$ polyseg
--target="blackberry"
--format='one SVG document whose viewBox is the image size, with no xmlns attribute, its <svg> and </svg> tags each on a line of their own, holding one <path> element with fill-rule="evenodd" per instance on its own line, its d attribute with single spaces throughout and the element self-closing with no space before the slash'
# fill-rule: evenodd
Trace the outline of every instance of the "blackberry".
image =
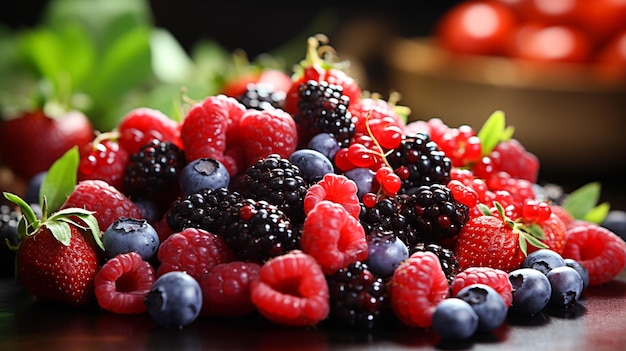
<svg viewBox="0 0 626 351">
<path fill-rule="evenodd" d="M 133 198 L 144 198 L 156 200 L 160 203 L 168 205 L 180 194 L 179 175 L 186 163 L 184 151 L 175 144 L 171 142 L 154 139 L 151 142 L 140 147 L 139 151 L 130 156 L 126 167 L 124 179 L 125 188 L 128 195 Z"/>
<path fill-rule="evenodd" d="M 245 92 L 235 98 L 249 109 L 264 110 L 269 109 L 282 108 L 286 96 L 285 92 L 274 90 L 271 85 L 260 83 L 251 83 L 246 86 Z"/>
<path fill-rule="evenodd" d="M 226 211 L 224 225 L 217 234 L 223 237 L 226 243 L 240 260 L 262 263 L 268 259 L 288 252 L 299 247 L 300 239 L 299 232 L 294 230 L 288 217 L 278 207 L 263 200 L 259 201 L 247 198 L 240 201 Z"/>
<path fill-rule="evenodd" d="M 418 232 L 410 222 L 406 215 L 409 211 L 405 209 L 411 196 L 407 194 L 397 194 L 394 196 L 382 197 L 378 199 L 375 205 L 371 207 L 365 206 L 362 202 L 359 219 L 367 236 L 377 232 L 391 232 L 403 241 L 408 246 L 423 241 Z"/>
<path fill-rule="evenodd" d="M 402 213 L 406 217 L 408 222 L 417 230 L 424 241 L 439 243 L 443 240 L 451 238 L 457 235 L 465 224 L 469 219 L 469 208 L 460 202 L 456 201 L 453 197 L 451 192 L 447 186 L 440 184 L 422 185 L 415 189 L 413 193 L 409 196 L 408 205 L 402 208 Z"/>
<path fill-rule="evenodd" d="M 209 232 L 217 234 L 220 229 L 224 226 L 223 222 L 227 211 L 242 200 L 241 195 L 237 192 L 231 191 L 227 188 L 210 189 L 206 188 L 178 199 L 172 203 L 165 216 L 166 221 L 169 227 L 175 232 L 179 232 L 186 228 L 194 228 L 203 229 Z"/>
<path fill-rule="evenodd" d="M 243 176 L 239 179 L 238 190 L 243 197 L 258 200 L 262 200 L 277 206 L 283 212 L 288 216 L 293 224 L 302 223 L 305 216 L 303 204 L 305 196 L 308 190 L 308 185 L 302 176 L 300 168 L 294 164 L 289 159 L 283 158 L 277 154 L 271 154 L 266 157 L 257 161 L 255 164 L 248 168 Z"/>
<path fill-rule="evenodd" d="M 304 132 L 305 138 L 304 142 L 307 144 L 311 137 L 321 132 L 325 132 L 333 134 L 341 147 L 347 147 L 356 130 L 356 126 L 351 114 L 348 110 L 350 98 L 343 94 L 343 86 L 331 84 L 325 81 L 318 82 L 314 80 L 310 80 L 300 85 L 299 90 L 298 111 L 294 116 L 295 121 L 299 126 L 300 130 Z"/>
<path fill-rule="evenodd" d="M 327 276 L 330 299 L 330 310 L 329 321 L 333 322 L 339 326 L 357 329 L 371 329 L 378 325 L 386 315 L 388 298 L 386 286 L 382 278 L 375 276 L 364 262 L 357 261 L 344 268 L 341 268 L 331 275 Z"/>
<path fill-rule="evenodd" d="M 409 248 L 410 255 L 416 252 L 426 252 L 426 251 L 434 253 L 438 257 L 441 264 L 442 269 L 444 272 L 449 284 L 453 284 L 452 283 L 455 277 L 461 270 L 453 250 L 436 243 L 419 243 Z"/>
<path fill-rule="evenodd" d="M 12 277 L 15 272 L 15 261 L 16 251 L 9 248 L 8 244 L 15 246 L 19 244 L 18 233 L 18 224 L 21 217 L 21 212 L 10 205 L 4 203 L 0 205 L 0 277 Z"/>
<path fill-rule="evenodd" d="M 413 189 L 422 185 L 439 184 L 447 184 L 451 178 L 450 173 L 452 165 L 451 161 L 435 142 L 431 140 L 428 134 L 421 132 L 416 133 L 404 136 L 399 146 L 387 155 L 387 160 L 396 173 L 402 181 L 402 184 L 399 193 L 410 193 Z"/>
</svg>

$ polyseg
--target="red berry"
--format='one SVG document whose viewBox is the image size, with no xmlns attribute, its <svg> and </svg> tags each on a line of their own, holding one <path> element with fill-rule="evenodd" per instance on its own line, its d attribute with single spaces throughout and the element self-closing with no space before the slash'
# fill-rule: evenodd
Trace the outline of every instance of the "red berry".
<svg viewBox="0 0 626 351">
<path fill-rule="evenodd" d="M 271 321 L 280 324 L 294 326 L 313 326 L 326 319 L 330 311 L 328 286 L 325 275 L 316 260 L 311 256 L 299 250 L 294 250 L 285 254 L 271 258 L 262 265 L 258 279 L 253 280 L 251 287 L 251 298 L 259 313 Z"/>
<path fill-rule="evenodd" d="M 186 115 L 182 123 L 181 130 L 181 139 L 186 158 L 189 162 L 196 159 L 203 158 L 211 158 L 222 162 L 226 148 L 226 131 L 229 125 L 229 120 L 228 111 L 224 106 L 224 102 L 214 97 L 207 97 L 205 100 L 192 106 Z"/>
<path fill-rule="evenodd" d="M 138 219 L 143 218 L 141 211 L 137 205 L 116 188 L 104 181 L 100 180 L 85 180 L 79 182 L 61 207 L 61 209 L 75 207 L 82 208 L 93 211 L 101 230 L 104 231 L 114 222 L 121 217 L 135 218 Z"/>
<path fill-rule="evenodd" d="M 325 274 L 332 274 L 340 268 L 356 261 L 365 260 L 368 255 L 368 246 L 364 230 L 360 222 L 348 212 L 344 207 L 337 203 L 326 200 L 322 200 L 309 211 L 304 221 L 300 243 L 303 251 L 315 258 L 322 268 Z"/>
<path fill-rule="evenodd" d="M 90 179 L 99 179 L 105 181 L 121 191 L 124 191 L 124 178 L 126 165 L 129 157 L 128 153 L 115 139 L 103 139 L 97 138 L 81 149 L 79 166 L 77 173 L 77 180 L 80 181 Z"/>
<path fill-rule="evenodd" d="M 616 234 L 609 230 L 596 224 L 580 221 L 576 221 L 567 230 L 566 242 L 562 254 L 563 258 L 571 258 L 578 261 L 588 270 L 590 279 L 589 285 L 599 285 L 610 281 L 616 277 L 626 266 L 626 242 Z"/>
<path fill-rule="evenodd" d="M 201 278 L 200 283 L 203 294 L 202 314 L 214 316 L 227 316 L 231 317 L 247 315 L 255 311 L 255 307 L 251 300 L 251 282 L 259 276 L 261 266 L 256 262 L 231 261 L 217 264 L 206 274 Z"/>
<path fill-rule="evenodd" d="M 250 109 L 243 114 L 237 129 L 239 143 L 245 152 L 246 158 L 246 167 L 251 166 L 259 160 L 271 154 L 278 154 L 284 158 L 288 158 L 296 149 L 298 141 L 298 135 L 295 121 L 290 114 L 281 109 L 263 110 Z"/>
<path fill-rule="evenodd" d="M 456 296 L 459 291 L 465 287 L 474 284 L 484 284 L 490 286 L 500 294 L 504 301 L 507 307 L 511 305 L 512 301 L 512 290 L 513 288 L 508 276 L 508 273 L 499 269 L 488 267 L 469 267 L 456 275 L 451 285 L 451 295 Z"/>
<path fill-rule="evenodd" d="M 449 296 L 449 286 L 448 281 L 442 269 L 439 259 L 434 253 L 426 251 L 417 251 L 397 267 L 389 282 L 389 291 L 392 311 L 403 324 L 412 327 L 429 328 L 432 324 L 432 316 L 437 305 Z"/>
<path fill-rule="evenodd" d="M 118 126 L 120 145 L 127 151 L 129 155 L 138 152 L 142 146 L 149 143 L 154 139 L 172 142 L 181 148 L 182 146 L 180 139 L 180 132 L 178 123 L 159 110 L 144 107 L 140 107 L 132 110 L 123 117 Z"/>
<path fill-rule="evenodd" d="M 498 143 L 488 156 L 484 157 L 472 167 L 474 172 L 477 177 L 485 179 L 489 179 L 492 174 L 502 171 L 507 172 L 511 177 L 526 180 L 534 184 L 537 180 L 540 165 L 538 158 L 532 153 L 526 150 L 522 144 L 517 139 L 509 139 L 509 140 Z"/>
<path fill-rule="evenodd" d="M 157 277 L 172 271 L 185 271 L 200 283 L 202 277 L 208 273 L 212 268 L 218 264 L 226 262 L 233 261 L 235 257 L 233 252 L 229 249 L 223 238 L 214 234 L 201 229 L 191 228 L 185 228 L 180 232 L 171 234 L 159 247 L 157 257 L 160 263 L 157 269 Z"/>
<path fill-rule="evenodd" d="M 115 313 L 132 314 L 142 313 L 147 310 L 144 300 L 156 278 L 154 269 L 148 262 L 144 261 L 138 253 L 134 252 L 120 254 L 108 260 L 100 269 L 96 275 L 94 281 L 96 298 L 100 307 L 108 311 Z"/>
<path fill-rule="evenodd" d="M 7 167 L 19 177 L 27 181 L 38 173 L 45 171 L 60 157 L 75 145 L 81 148 L 92 140 L 94 136 L 94 131 L 90 120 L 82 113 L 78 111 L 72 111 L 61 116 L 53 117 L 46 115 L 41 109 L 30 112 L 24 113 L 18 117 L 0 122 L 0 163 Z"/>
<path fill-rule="evenodd" d="M 358 219 L 360 212 L 360 206 L 359 199 L 357 194 L 358 190 L 356 183 L 352 180 L 343 175 L 332 173 L 327 173 L 320 181 L 310 186 L 305 196 L 303 204 L 305 213 L 309 213 L 320 201 L 325 200 L 333 201 L 343 206 L 349 214 Z"/>
</svg>

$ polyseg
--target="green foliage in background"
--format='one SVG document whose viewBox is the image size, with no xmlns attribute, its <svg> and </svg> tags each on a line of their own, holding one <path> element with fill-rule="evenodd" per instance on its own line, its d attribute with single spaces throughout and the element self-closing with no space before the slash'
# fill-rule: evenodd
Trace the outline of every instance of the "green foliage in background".
<svg viewBox="0 0 626 351">
<path fill-rule="evenodd" d="M 215 41 L 206 38 L 196 44 L 191 52 L 187 52 L 170 32 L 154 25 L 151 10 L 146 0 L 51 0 L 40 23 L 36 27 L 14 30 L 0 26 L 0 109 L 3 118 L 10 118 L 25 110 L 41 106 L 52 117 L 70 109 L 79 109 L 89 117 L 96 129 L 104 131 L 114 128 L 122 117 L 132 108 L 143 106 L 159 109 L 174 119 L 180 118 L 182 95 L 198 100 L 218 92 L 225 81 L 242 69 L 233 58 L 234 53 L 227 51 Z M 249 70 L 253 65 L 285 69 L 284 62 L 297 62 L 297 57 L 279 58 L 268 54 L 246 63 Z M 277 50 L 281 54 L 296 52 L 298 56 L 304 52 L 303 40 L 297 34 L 292 42 Z M 330 28 L 327 23 L 315 23 L 313 30 L 324 30 Z"/>
</svg>

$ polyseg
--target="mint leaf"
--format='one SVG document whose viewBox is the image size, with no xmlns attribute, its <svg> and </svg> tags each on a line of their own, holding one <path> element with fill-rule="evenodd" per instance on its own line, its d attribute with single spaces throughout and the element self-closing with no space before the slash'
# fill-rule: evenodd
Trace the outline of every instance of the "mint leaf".
<svg viewBox="0 0 626 351">
<path fill-rule="evenodd" d="M 69 150 L 52 164 L 44 178 L 41 185 L 39 197 L 41 206 L 43 207 L 43 199 L 45 196 L 49 213 L 54 212 L 60 208 L 74 188 L 76 184 L 78 166 L 80 157 L 77 145 L 76 146 Z"/>
<path fill-rule="evenodd" d="M 495 110 L 487 119 L 477 134 L 481 142 L 482 151 L 483 155 L 489 155 L 491 152 L 502 139 L 506 125 L 505 116 L 504 112 L 500 110 Z M 507 133 L 513 133 L 510 129 Z"/>
<path fill-rule="evenodd" d="M 575 219 L 584 219 L 588 212 L 590 211 L 598 204 L 601 192 L 601 184 L 598 182 L 591 182 L 581 187 L 567 195 L 562 204 L 562 205 Z"/>
</svg>

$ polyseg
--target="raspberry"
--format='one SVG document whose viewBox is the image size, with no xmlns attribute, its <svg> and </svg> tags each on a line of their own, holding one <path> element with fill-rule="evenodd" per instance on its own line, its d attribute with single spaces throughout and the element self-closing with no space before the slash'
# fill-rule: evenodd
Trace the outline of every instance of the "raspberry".
<svg viewBox="0 0 626 351">
<path fill-rule="evenodd" d="M 99 306 L 104 309 L 114 313 L 133 314 L 144 313 L 147 309 L 144 300 L 156 278 L 154 269 L 148 262 L 144 261 L 138 253 L 134 252 L 120 254 L 108 260 L 100 269 L 96 274 L 94 279 L 95 293 Z"/>
<path fill-rule="evenodd" d="M 77 173 L 77 180 L 80 181 L 90 179 L 99 179 L 105 181 L 121 191 L 124 191 L 124 179 L 125 169 L 129 156 L 127 151 L 114 139 L 106 139 L 105 132 L 81 149 L 80 161 Z"/>
<path fill-rule="evenodd" d="M 262 265 L 258 279 L 253 280 L 251 287 L 251 300 L 261 315 L 273 322 L 280 324 L 294 326 L 313 326 L 326 319 L 330 311 L 328 286 L 325 276 L 316 260 L 311 256 L 299 250 L 294 250 L 285 254 L 270 259 Z"/>
<path fill-rule="evenodd" d="M 100 180 L 85 180 L 78 183 L 61 208 L 69 208 L 73 207 L 82 208 L 93 211 L 101 230 L 104 231 L 114 222 L 121 217 L 136 218 L 143 218 L 142 214 L 138 206 L 116 188 L 104 181 Z"/>
<path fill-rule="evenodd" d="M 251 282 L 258 277 L 261 266 L 255 262 L 232 261 L 217 264 L 206 274 L 201 278 L 200 283 L 203 294 L 203 299 L 202 314 L 204 315 L 233 317 L 246 315 L 255 311 L 255 307 L 251 300 Z"/>
<path fill-rule="evenodd" d="M 157 270 L 157 278 L 170 271 L 185 271 L 200 282 L 202 277 L 208 273 L 212 268 L 218 264 L 234 260 L 234 254 L 228 247 L 223 239 L 215 234 L 206 231 L 201 229 L 191 228 L 187 228 L 179 232 L 171 235 L 160 245 L 157 255 L 160 264 Z"/>
<path fill-rule="evenodd" d="M 567 229 L 566 242 L 562 254 L 563 258 L 570 258 L 576 260 L 588 270 L 590 280 L 589 285 L 597 285 L 605 283 L 616 277 L 626 266 L 626 243 L 618 235 L 607 229 L 596 224 L 582 221 L 577 221 Z"/>
<path fill-rule="evenodd" d="M 180 131 L 178 123 L 160 111 L 155 109 L 140 107 L 132 110 L 123 117 L 118 126 L 119 136 L 119 143 L 130 155 L 139 151 L 140 147 L 155 139 L 172 142 L 181 148 L 182 144 L 180 138 Z"/>
<path fill-rule="evenodd" d="M 271 154 L 278 154 L 284 158 L 288 158 L 296 149 L 299 137 L 294 119 L 290 114 L 281 109 L 266 110 L 258 111 L 260 110 L 249 109 L 242 116 L 237 130 L 239 143 L 245 152 L 246 160 L 245 167 L 251 166 L 259 160 Z"/>
<path fill-rule="evenodd" d="M 440 264 L 449 284 L 451 284 L 454 279 L 459 272 L 460 271 L 460 267 L 453 250 L 436 243 L 419 243 L 409 248 L 409 254 L 419 251 L 428 251 L 433 253 L 439 258 Z"/>
<path fill-rule="evenodd" d="M 495 148 L 491 151 L 489 155 L 483 157 L 471 167 L 477 177 L 485 179 L 489 179 L 491 175 L 501 171 L 507 172 L 511 177 L 526 180 L 532 183 L 537 181 L 540 164 L 538 158 L 532 153 L 527 151 L 521 143 L 515 139 L 508 139 L 497 144 Z"/>
<path fill-rule="evenodd" d="M 434 253 L 417 251 L 405 261 L 400 264 L 396 269 L 388 284 L 391 306 L 393 312 L 402 323 L 410 327 L 417 327 L 426 328 L 432 326 L 432 316 L 438 303 L 449 297 L 449 285 L 438 258 Z"/>
<path fill-rule="evenodd" d="M 300 243 L 302 250 L 314 257 L 321 266 L 325 274 L 332 274 L 340 268 L 356 261 L 365 260 L 368 254 L 368 247 L 364 230 L 359 221 L 345 210 L 341 205 L 331 201 L 323 200 L 316 205 L 308 214 L 303 225 Z"/>
<path fill-rule="evenodd" d="M 508 277 L 508 273 L 499 269 L 488 267 L 469 267 L 456 275 L 451 285 L 451 295 L 454 296 L 465 287 L 477 283 L 488 285 L 498 292 L 503 299 L 507 307 L 511 305 L 512 301 L 512 286 Z"/>
<path fill-rule="evenodd" d="M 310 186 L 304 198 L 304 210 L 307 214 L 320 202 L 324 200 L 335 202 L 343 206 L 349 214 L 358 219 L 361 209 L 357 193 L 358 189 L 356 183 L 352 180 L 343 175 L 332 173 L 328 173 L 318 182 Z"/>
</svg>

